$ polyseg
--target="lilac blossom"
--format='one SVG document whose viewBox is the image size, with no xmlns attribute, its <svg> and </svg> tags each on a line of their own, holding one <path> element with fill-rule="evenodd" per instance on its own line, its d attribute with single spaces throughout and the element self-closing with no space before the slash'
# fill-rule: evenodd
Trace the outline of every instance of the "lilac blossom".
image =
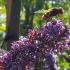
<svg viewBox="0 0 70 70">
<path fill-rule="evenodd" d="M 66 25 L 65 25 L 63 21 L 59 20 L 55 20 L 57 19 L 53 20 L 49 22 L 40 29 L 39 28 L 35 28 L 35 29 L 30 31 L 27 36 L 28 37 L 25 37 L 21 36 L 18 41 L 12 43 L 11 46 L 11 50 L 5 54 L 2 58 L 3 58 L 2 60 L 6 65 L 6 69 L 8 70 L 12 69 L 10 70 L 16 70 L 17 68 L 20 70 L 25 70 L 28 65 L 28 69 L 29 68 L 28 70 L 33 70 L 35 69 L 36 62 L 41 62 L 41 64 L 43 64 L 42 70 L 49 70 L 48 68 L 52 67 L 50 66 L 53 65 L 54 69 L 54 70 L 58 70 L 55 64 L 56 64 L 54 58 L 53 59 L 53 54 L 51 53 L 59 52 L 61 53 L 66 49 L 70 47 L 70 32 Z M 41 60 L 42 58 L 42 62 Z M 48 59 L 48 63 L 47 61 Z M 31 65 L 32 63 L 32 67 Z M 21 69 L 19 69 L 20 67 Z"/>
</svg>

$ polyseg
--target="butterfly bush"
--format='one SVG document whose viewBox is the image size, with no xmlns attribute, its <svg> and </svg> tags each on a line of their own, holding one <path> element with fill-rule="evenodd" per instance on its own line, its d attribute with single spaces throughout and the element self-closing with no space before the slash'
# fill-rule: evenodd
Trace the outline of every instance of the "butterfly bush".
<svg viewBox="0 0 70 70">
<path fill-rule="evenodd" d="M 55 20 L 57 19 L 50 21 L 45 25 L 39 29 L 40 28 L 36 28 L 32 30 L 29 30 L 29 32 L 27 36 L 25 37 L 21 36 L 18 41 L 12 43 L 11 46 L 11 50 L 3 55 L 3 56 L 0 61 L 1 64 L 2 62 L 5 66 L 5 70 L 28 70 L 26 69 L 31 70 L 50 70 L 54 69 L 53 70 L 57 70 L 57 66 L 55 65 L 56 63 L 55 59 L 53 58 L 52 54 L 58 52 L 56 53 L 60 52 L 61 53 L 65 50 L 70 48 L 70 31 L 64 23 L 63 21 L 59 20 Z M 53 67 L 54 64 L 54 68 Z"/>
</svg>

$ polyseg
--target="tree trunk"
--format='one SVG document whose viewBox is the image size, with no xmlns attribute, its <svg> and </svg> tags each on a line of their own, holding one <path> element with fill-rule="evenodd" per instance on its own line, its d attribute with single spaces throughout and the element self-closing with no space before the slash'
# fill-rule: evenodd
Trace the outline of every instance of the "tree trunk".
<svg viewBox="0 0 70 70">
<path fill-rule="evenodd" d="M 19 25 L 20 21 L 19 20 L 20 14 L 21 0 L 7 0 L 7 5 L 6 3 L 7 9 L 7 21 L 6 28 L 7 28 L 6 35 L 7 47 L 9 50 L 10 46 L 9 48 L 11 42 L 16 41 L 14 40 L 18 40 L 19 36 Z"/>
<path fill-rule="evenodd" d="M 23 28 L 24 34 L 22 35 L 27 35 L 28 31 L 28 29 L 32 29 L 33 25 L 32 22 L 33 24 L 33 20 L 34 14 L 31 15 L 31 13 L 27 7 L 25 14 L 27 14 L 25 16 L 25 20 L 23 24 Z"/>
</svg>

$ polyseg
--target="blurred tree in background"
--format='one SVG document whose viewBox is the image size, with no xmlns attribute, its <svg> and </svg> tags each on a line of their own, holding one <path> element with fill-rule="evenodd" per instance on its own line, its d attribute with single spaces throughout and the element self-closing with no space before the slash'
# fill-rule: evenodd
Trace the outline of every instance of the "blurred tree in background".
<svg viewBox="0 0 70 70">
<path fill-rule="evenodd" d="M 22 0 L 21 5 L 21 9 L 25 14 L 25 19 L 22 25 L 21 24 L 22 27 L 21 28 L 23 28 L 24 33 L 21 34 L 24 35 L 27 33 L 28 29 L 32 29 L 33 27 L 33 22 L 35 15 L 35 13 L 34 12 L 42 9 L 45 8 L 48 9 L 47 3 L 49 2 L 46 0 Z M 45 5 L 45 3 L 46 3 L 46 4 Z M 46 7 L 44 7 L 44 6 L 45 6 Z M 22 30 L 23 29 L 21 29 L 21 30 Z"/>
</svg>

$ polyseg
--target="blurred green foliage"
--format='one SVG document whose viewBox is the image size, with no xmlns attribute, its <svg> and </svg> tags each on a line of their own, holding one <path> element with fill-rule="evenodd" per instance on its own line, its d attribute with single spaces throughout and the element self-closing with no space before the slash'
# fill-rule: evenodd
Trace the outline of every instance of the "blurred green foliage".
<svg viewBox="0 0 70 70">
<path fill-rule="evenodd" d="M 42 9 L 48 10 L 49 8 L 58 7 L 62 7 L 64 10 L 64 20 L 65 24 L 70 24 L 70 6 L 69 8 L 70 4 L 70 1 L 68 0 L 21 0 L 22 4 L 21 2 L 21 17 L 23 18 L 20 18 L 20 35 L 25 35 L 30 27 L 30 29 L 31 29 L 35 27 L 40 27 L 44 24 L 41 22 L 43 22 L 41 18 L 41 16 L 44 14 L 38 14 L 33 12 L 35 12 Z"/>
<path fill-rule="evenodd" d="M 66 70 L 70 69 L 70 60 L 68 60 L 69 56 L 68 54 L 70 54 L 70 52 L 68 53 L 67 52 L 64 52 L 64 54 L 63 55 L 60 55 L 58 56 L 59 58 L 58 58 L 58 65 L 61 69 L 60 70 L 64 70 L 64 68 L 66 68 Z M 68 51 L 68 50 L 67 50 Z M 70 51 L 70 50 L 69 51 Z"/>
<path fill-rule="evenodd" d="M 2 47 L 3 41 L 5 37 L 6 25 L 6 14 L 5 1 L 7 0 L 0 0 L 0 49 Z"/>
<path fill-rule="evenodd" d="M 0 31 L 6 31 L 6 10 L 5 6 L 0 6 Z"/>
<path fill-rule="evenodd" d="M 40 21 L 41 19 L 40 20 L 41 15 L 40 17 L 34 13 L 37 11 L 43 9 L 47 9 L 51 6 L 47 3 L 49 3 L 48 0 L 21 0 L 21 11 L 24 13 L 20 16 L 22 17 L 22 15 L 26 15 L 23 17 L 23 22 L 20 23 L 21 28 L 20 29 L 20 34 L 23 35 L 27 34 L 28 29 L 31 29 L 36 26 L 40 26 L 35 23 L 42 22 Z M 38 18 L 37 20 L 36 22 L 36 18 Z M 21 22 L 21 19 L 20 20 Z M 23 29 L 23 30 L 22 31 L 22 29 Z"/>
<path fill-rule="evenodd" d="M 58 0 L 54 3 L 56 4 L 53 4 L 53 7 L 62 7 L 64 10 L 64 21 L 69 24 L 70 24 L 70 0 Z"/>
<path fill-rule="evenodd" d="M 7 0 L 0 0 L 0 6 L 4 6 L 6 1 Z"/>
</svg>

